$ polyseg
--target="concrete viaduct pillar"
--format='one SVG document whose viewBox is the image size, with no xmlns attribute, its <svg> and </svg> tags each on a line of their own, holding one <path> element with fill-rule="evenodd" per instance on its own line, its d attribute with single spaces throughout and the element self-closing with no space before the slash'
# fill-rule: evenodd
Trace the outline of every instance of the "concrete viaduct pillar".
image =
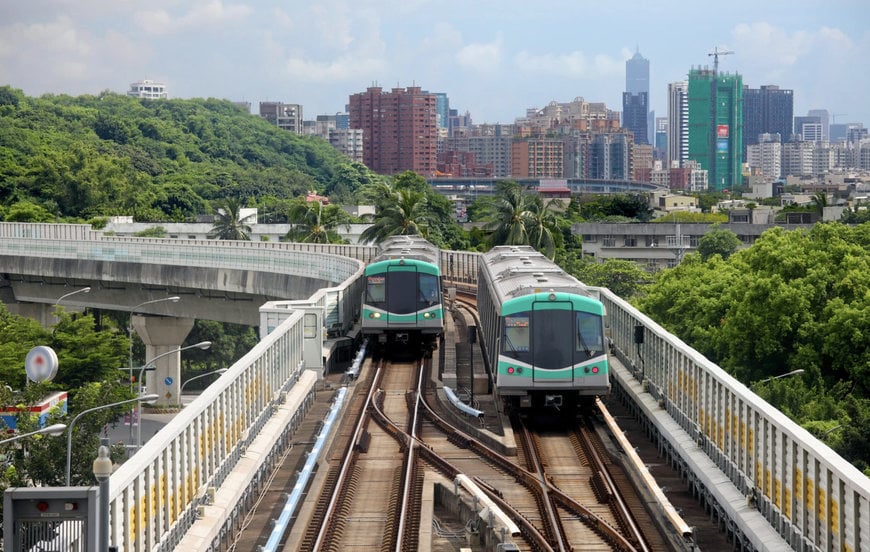
<svg viewBox="0 0 870 552">
<path fill-rule="evenodd" d="M 171 354 L 164 354 L 180 348 L 193 326 L 195 319 L 158 316 L 133 315 L 132 320 L 133 327 L 146 346 L 146 362 L 161 355 L 165 355 L 155 361 L 156 370 L 152 372 L 145 372 L 145 381 L 148 393 L 155 393 L 160 396 L 155 406 L 180 406 L 181 351 Z"/>
</svg>

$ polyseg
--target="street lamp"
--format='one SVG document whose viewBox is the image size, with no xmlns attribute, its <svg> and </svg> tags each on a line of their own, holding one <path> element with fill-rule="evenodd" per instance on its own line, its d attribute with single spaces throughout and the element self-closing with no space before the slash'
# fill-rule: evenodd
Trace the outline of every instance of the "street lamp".
<svg viewBox="0 0 870 552">
<path fill-rule="evenodd" d="M 64 424 L 53 424 L 53 425 L 42 428 L 38 430 L 27 433 L 16 435 L 8 439 L 0 440 L 0 445 L 15 441 L 27 437 L 42 434 L 48 434 L 54 436 L 59 436 L 66 430 L 67 426 Z"/>
<path fill-rule="evenodd" d="M 129 343 L 128 361 L 130 392 L 133 392 L 133 347 L 132 332 L 133 334 L 132 318 L 136 311 L 143 306 L 160 302 L 169 301 L 174 303 L 179 301 L 181 297 L 175 296 L 146 301 L 133 306 L 129 311 L 128 339 Z M 130 440 L 132 443 L 133 433 L 133 418 L 136 410 L 131 406 L 130 419 Z"/>
<path fill-rule="evenodd" d="M 59 306 L 64 299 L 76 294 L 81 293 L 88 293 L 91 291 L 91 287 L 88 286 L 65 294 L 60 297 L 55 301 L 54 306 Z"/>
<path fill-rule="evenodd" d="M 803 369 L 797 369 L 780 375 L 774 376 L 752 383 L 750 387 L 760 384 L 765 383 L 772 380 L 779 379 L 792 376 L 801 374 L 806 371 Z"/>
<path fill-rule="evenodd" d="M 101 445 L 98 450 L 98 456 L 94 461 L 92 465 L 93 473 L 99 484 L 99 493 L 100 497 L 99 508 L 98 538 L 99 542 L 98 550 L 101 552 L 108 552 L 109 528 L 109 479 L 113 470 L 113 465 L 109 455 L 109 450 L 107 446 Z"/>
<path fill-rule="evenodd" d="M 204 350 L 208 349 L 212 345 L 211 341 L 204 341 L 189 346 L 181 347 L 159 354 L 145 363 L 140 369 L 138 379 L 138 387 L 137 394 L 141 396 L 143 388 L 142 383 L 145 370 L 157 360 L 163 357 L 193 348 L 198 348 Z M 137 421 L 137 426 L 136 451 L 141 447 L 141 427 L 142 421 L 140 415 Z M 132 416 L 131 418 L 131 429 L 132 427 Z"/>
<path fill-rule="evenodd" d="M 155 402 L 159 397 L 155 394 L 151 394 L 113 403 L 99 406 L 84 410 L 75 416 L 70 423 L 67 429 L 67 434 L 68 438 L 66 454 L 66 461 L 65 482 L 66 486 L 70 486 L 71 456 L 73 426 L 77 422 L 79 418 L 85 414 L 99 410 L 134 402 Z"/>
<path fill-rule="evenodd" d="M 225 373 L 229 369 L 225 368 L 220 368 L 220 369 L 204 373 L 190 378 L 182 383 L 179 390 L 179 395 L 180 397 L 185 386 L 192 381 L 212 375 Z"/>
</svg>

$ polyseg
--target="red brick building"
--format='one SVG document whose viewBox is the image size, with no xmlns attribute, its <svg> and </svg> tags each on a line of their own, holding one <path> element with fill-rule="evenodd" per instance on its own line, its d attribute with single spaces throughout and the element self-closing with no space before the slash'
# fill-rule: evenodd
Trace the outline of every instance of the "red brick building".
<svg viewBox="0 0 870 552">
<path fill-rule="evenodd" d="M 410 170 L 424 176 L 433 176 L 437 167 L 437 136 L 436 95 L 422 92 L 420 87 L 394 88 L 389 92 L 383 92 L 382 87 L 370 87 L 365 92 L 351 95 L 349 99 L 349 127 L 363 130 L 363 163 L 378 174 L 394 174 Z"/>
</svg>

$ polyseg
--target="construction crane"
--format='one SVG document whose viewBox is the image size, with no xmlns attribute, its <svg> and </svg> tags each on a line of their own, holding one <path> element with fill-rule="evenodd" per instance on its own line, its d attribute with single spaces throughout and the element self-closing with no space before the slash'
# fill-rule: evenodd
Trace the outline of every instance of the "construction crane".
<svg viewBox="0 0 870 552">
<path fill-rule="evenodd" d="M 714 56 L 714 74 L 718 74 L 718 64 L 720 55 L 727 55 L 734 54 L 734 51 L 724 50 L 719 50 L 719 46 L 716 46 L 713 52 L 708 53 L 708 56 Z"/>
<path fill-rule="evenodd" d="M 836 118 L 839 117 L 846 116 L 849 114 L 839 113 L 833 113 L 835 114 L 831 114 L 831 120 L 832 124 L 836 124 Z"/>
</svg>

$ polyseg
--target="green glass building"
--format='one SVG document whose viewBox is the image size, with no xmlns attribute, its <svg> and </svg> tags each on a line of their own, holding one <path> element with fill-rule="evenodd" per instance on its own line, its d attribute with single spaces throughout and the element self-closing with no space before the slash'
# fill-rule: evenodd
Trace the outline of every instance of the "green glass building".
<svg viewBox="0 0 870 552">
<path fill-rule="evenodd" d="M 717 74 L 715 70 L 705 69 L 691 69 L 688 81 L 688 158 L 697 162 L 701 168 L 708 170 L 708 189 L 718 191 L 733 188 L 742 185 L 742 175 L 741 166 L 743 131 L 742 96 L 743 92 L 742 77 L 738 74 Z"/>
</svg>

